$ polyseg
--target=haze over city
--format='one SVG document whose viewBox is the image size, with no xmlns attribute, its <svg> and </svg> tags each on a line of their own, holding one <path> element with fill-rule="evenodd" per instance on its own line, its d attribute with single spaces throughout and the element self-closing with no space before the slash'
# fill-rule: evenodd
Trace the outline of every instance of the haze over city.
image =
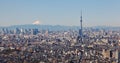
<svg viewBox="0 0 120 63">
<path fill-rule="evenodd" d="M 75 26 L 79 26 L 79 23 L 81 12 L 82 9 L 83 19 L 83 25 L 86 26 L 103 26 L 101 25 L 110 26 L 119 26 L 120 24 L 119 22 L 120 18 L 119 19 L 120 13 L 120 7 L 119 0 L 25 0 L 27 1 L 23 0 L 0 0 L 0 26 L 20 25 L 23 24 L 32 24 L 36 21 L 40 21 L 36 23 L 47 25 L 60 25 Z"/>
</svg>

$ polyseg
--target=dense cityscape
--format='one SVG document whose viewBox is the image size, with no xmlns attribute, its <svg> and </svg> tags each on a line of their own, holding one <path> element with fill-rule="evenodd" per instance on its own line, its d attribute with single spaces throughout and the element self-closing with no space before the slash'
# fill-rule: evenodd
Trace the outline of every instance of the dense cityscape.
<svg viewBox="0 0 120 63">
<path fill-rule="evenodd" d="M 36 28 L 32 29 L 16 28 L 11 30 L 7 28 L 1 28 L 0 31 L 0 63 L 119 63 L 120 61 L 120 30 L 112 30 L 102 29 L 82 28 L 82 16 L 80 22 L 81 22 L 81 26 L 79 30 L 74 30 L 70 29 L 70 30 L 53 31 L 47 30 L 41 30 Z"/>
</svg>

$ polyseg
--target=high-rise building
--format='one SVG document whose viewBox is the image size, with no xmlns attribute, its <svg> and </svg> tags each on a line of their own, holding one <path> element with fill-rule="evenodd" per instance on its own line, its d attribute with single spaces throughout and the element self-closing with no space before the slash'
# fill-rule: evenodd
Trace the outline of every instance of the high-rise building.
<svg viewBox="0 0 120 63">
<path fill-rule="evenodd" d="M 39 32 L 38 29 L 32 29 L 33 33 L 33 35 L 39 34 L 37 33 Z"/>
</svg>

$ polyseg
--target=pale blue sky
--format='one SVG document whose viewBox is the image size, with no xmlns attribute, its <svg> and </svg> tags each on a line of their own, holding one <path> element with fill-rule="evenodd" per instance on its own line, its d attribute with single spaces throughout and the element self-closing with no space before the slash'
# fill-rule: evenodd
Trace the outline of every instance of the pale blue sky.
<svg viewBox="0 0 120 63">
<path fill-rule="evenodd" d="M 25 24 L 32 24 L 35 20 L 39 20 L 42 24 L 48 25 L 46 24 L 53 25 L 65 25 L 69 26 L 73 25 L 77 26 L 79 25 L 80 15 L 81 9 L 83 13 L 83 25 L 86 26 L 95 26 L 99 25 L 116 26 L 120 26 L 120 0 L 0 0 L 0 26 L 16 25 Z"/>
</svg>

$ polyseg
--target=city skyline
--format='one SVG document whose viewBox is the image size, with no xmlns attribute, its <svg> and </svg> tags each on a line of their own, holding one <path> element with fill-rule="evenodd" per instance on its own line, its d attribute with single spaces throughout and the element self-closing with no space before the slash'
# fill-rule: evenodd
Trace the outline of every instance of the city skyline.
<svg viewBox="0 0 120 63">
<path fill-rule="evenodd" d="M 75 26 L 79 26 L 80 16 L 81 15 L 80 13 L 82 9 L 83 17 L 83 26 L 97 26 L 101 25 L 110 26 L 120 26 L 119 22 L 120 18 L 119 19 L 120 13 L 119 0 L 114 0 L 116 1 L 110 0 L 103 0 L 99 1 L 93 0 L 75 0 L 77 1 L 69 0 L 58 0 L 60 1 L 52 0 L 43 0 L 45 1 L 40 0 L 32 1 L 34 0 L 28 1 L 21 0 L 19 1 L 11 0 L 13 1 L 5 0 L 1 0 L 0 3 L 0 9 L 1 7 L 0 16 L 0 26 L 4 26 L 17 25 L 31 24 L 35 22 L 36 21 L 40 21 L 40 24 L 45 25 L 60 25 Z"/>
</svg>

